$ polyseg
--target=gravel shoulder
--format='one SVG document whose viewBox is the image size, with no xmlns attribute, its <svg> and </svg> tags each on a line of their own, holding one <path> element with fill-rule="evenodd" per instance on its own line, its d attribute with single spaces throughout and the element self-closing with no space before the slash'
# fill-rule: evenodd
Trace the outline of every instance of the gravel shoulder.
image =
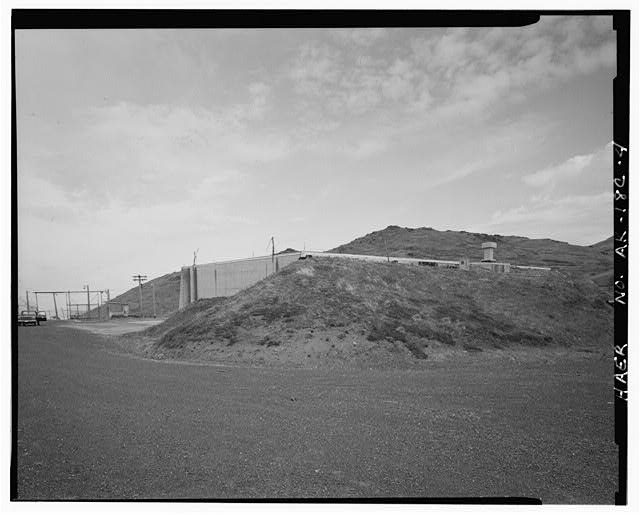
<svg viewBox="0 0 640 515">
<path fill-rule="evenodd" d="M 118 336 L 129 333 L 141 331 L 150 327 L 156 326 L 164 321 L 164 319 L 148 319 L 126 318 L 120 318 L 107 321 L 77 321 L 75 320 L 49 323 L 49 325 L 54 325 L 58 327 L 67 327 L 90 332 L 96 334 L 107 336 Z"/>
<path fill-rule="evenodd" d="M 115 352 L 114 340 L 62 325 L 18 328 L 18 453 L 16 457 L 19 500 L 110 499 L 215 499 L 486 496 L 523 496 L 540 498 L 545 503 L 613 503 L 617 479 L 617 471 L 610 361 L 595 355 L 568 354 L 557 360 L 470 359 L 433 362 L 422 370 L 343 370 L 233 367 L 145 360 Z"/>
</svg>

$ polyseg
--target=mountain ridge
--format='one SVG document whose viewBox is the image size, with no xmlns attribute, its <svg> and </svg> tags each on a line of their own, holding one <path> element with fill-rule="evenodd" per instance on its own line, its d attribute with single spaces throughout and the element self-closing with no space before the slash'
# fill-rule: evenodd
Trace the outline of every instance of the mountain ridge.
<svg viewBox="0 0 640 515">
<path fill-rule="evenodd" d="M 493 255 L 497 262 L 508 262 L 515 265 L 546 266 L 560 271 L 574 277 L 601 277 L 608 272 L 613 273 L 613 252 L 612 237 L 589 246 L 581 246 L 547 238 L 533 239 L 522 236 L 511 236 L 463 231 L 440 231 L 430 227 L 410 228 L 391 225 L 384 229 L 372 232 L 334 248 L 329 252 L 374 255 L 389 255 L 389 257 L 407 257 L 433 259 L 460 260 L 467 257 L 474 261 L 479 261 L 483 258 L 482 243 L 492 241 L 498 243 Z"/>
</svg>

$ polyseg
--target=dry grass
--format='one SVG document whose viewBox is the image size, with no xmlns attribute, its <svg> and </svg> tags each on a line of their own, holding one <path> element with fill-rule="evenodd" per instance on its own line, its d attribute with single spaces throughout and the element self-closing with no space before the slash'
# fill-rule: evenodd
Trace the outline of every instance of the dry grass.
<svg viewBox="0 0 640 515">
<path fill-rule="evenodd" d="M 210 359 L 230 358 L 255 362 L 287 362 L 320 365 L 330 362 L 350 362 L 367 359 L 375 353 L 377 361 L 419 361 L 446 350 L 478 352 L 500 349 L 537 348 L 568 348 L 598 351 L 608 348 L 613 332 L 612 313 L 601 290 L 593 282 L 573 279 L 556 271 L 537 278 L 516 274 L 494 274 L 483 271 L 463 271 L 323 258 L 314 258 L 293 264 L 278 273 L 226 300 L 200 301 L 186 311 L 147 332 L 156 339 L 153 349 L 164 355 Z"/>
</svg>

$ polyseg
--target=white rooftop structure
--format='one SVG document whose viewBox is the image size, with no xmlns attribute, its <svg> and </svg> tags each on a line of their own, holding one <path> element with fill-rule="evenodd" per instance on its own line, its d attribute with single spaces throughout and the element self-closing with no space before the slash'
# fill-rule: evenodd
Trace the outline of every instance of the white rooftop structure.
<svg viewBox="0 0 640 515">
<path fill-rule="evenodd" d="M 484 256 L 482 260 L 482 262 L 492 262 L 496 261 L 493 254 L 495 248 L 496 250 L 497 246 L 498 245 L 494 242 L 486 242 L 482 244 L 482 248 L 484 252 Z"/>
</svg>

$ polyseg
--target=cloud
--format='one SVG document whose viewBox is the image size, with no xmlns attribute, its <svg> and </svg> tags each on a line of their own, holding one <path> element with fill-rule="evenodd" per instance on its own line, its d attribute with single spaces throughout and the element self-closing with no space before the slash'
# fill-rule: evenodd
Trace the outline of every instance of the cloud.
<svg viewBox="0 0 640 515">
<path fill-rule="evenodd" d="M 395 101 L 413 97 L 415 87 L 413 80 L 416 75 L 410 63 L 405 60 L 396 60 L 389 68 L 386 75 L 381 81 L 381 87 L 383 95 L 388 99 Z"/>
<path fill-rule="evenodd" d="M 530 186 L 537 187 L 545 186 L 553 182 L 574 178 L 581 174 L 584 170 L 593 160 L 593 154 L 579 155 L 570 158 L 562 164 L 544 169 L 524 176 L 523 181 Z"/>
<path fill-rule="evenodd" d="M 519 164 L 535 157 L 540 148 L 540 140 L 547 135 L 551 125 L 536 114 L 497 124 L 486 125 L 479 131 L 465 132 L 464 128 L 457 127 L 451 138 L 441 140 L 442 144 L 433 147 L 421 166 L 422 173 L 419 183 L 414 186 L 423 191 L 448 184 L 476 174 L 486 176 L 488 183 L 502 180 L 507 170 L 512 170 L 515 163 Z M 405 141 L 412 136 L 411 134 L 393 135 L 397 139 Z M 429 141 L 426 139 L 415 143 L 424 145 Z M 459 187 L 464 188 L 467 181 L 462 181 Z M 467 134 L 474 134 L 469 138 Z"/>
<path fill-rule="evenodd" d="M 268 109 L 268 99 L 271 88 L 263 82 L 254 82 L 247 87 L 250 99 L 245 103 L 240 103 L 232 106 L 222 115 L 227 125 L 231 124 L 235 126 L 241 126 L 248 122 L 258 120 L 262 118 Z"/>
<path fill-rule="evenodd" d="M 538 197 L 525 204 L 512 208 L 493 212 L 488 223 L 474 226 L 469 230 L 482 232 L 520 235 L 535 238 L 550 238 L 582 245 L 587 245 L 611 236 L 613 229 L 613 195 L 610 191 L 587 195 L 568 195 L 560 198 Z"/>
<path fill-rule="evenodd" d="M 369 138 L 367 139 L 361 139 L 351 144 L 346 144 L 342 146 L 342 151 L 347 155 L 353 158 L 360 159 L 367 158 L 382 152 L 388 148 L 389 144 L 388 140 L 383 138 Z"/>
<path fill-rule="evenodd" d="M 64 201 L 94 209 L 107 206 L 113 198 L 129 205 L 148 205 L 188 198 L 188 184 L 196 184 L 220 170 L 283 159 L 294 149 L 287 135 L 262 133 L 251 124 L 244 125 L 245 121 L 259 117 L 264 110 L 265 96 L 268 89 L 260 83 L 250 85 L 251 101 L 244 105 L 234 105 L 223 111 L 210 109 L 160 105 L 137 105 L 123 102 L 108 106 L 77 109 L 74 113 L 73 122 L 62 127 L 53 122 L 27 117 L 20 119 L 20 130 L 32 136 L 19 138 L 19 183 L 30 177 L 37 177 L 59 187 L 64 194 Z M 47 190 L 42 190 L 38 198 L 48 198 Z"/>
<path fill-rule="evenodd" d="M 310 42 L 303 45 L 300 49 L 294 61 L 290 66 L 289 75 L 294 84 L 296 91 L 301 94 L 320 95 L 325 93 L 323 87 L 329 87 L 336 84 L 339 78 L 339 63 L 341 56 L 340 51 L 327 45 L 325 45 Z"/>
<path fill-rule="evenodd" d="M 329 116 L 340 117 L 346 113 L 362 115 L 396 106 L 402 116 L 414 116 L 423 111 L 434 121 L 451 117 L 468 116 L 507 102 L 523 102 L 529 94 L 581 75 L 586 75 L 602 68 L 608 68 L 614 74 L 616 61 L 615 35 L 610 25 L 610 17 L 545 17 L 536 25 L 520 28 L 487 28 L 417 29 L 402 33 L 390 28 L 384 35 L 403 35 L 400 44 L 387 48 L 382 45 L 360 46 L 354 51 L 342 44 L 348 37 L 319 42 L 314 40 L 301 48 L 291 67 L 290 77 L 298 94 L 326 105 Z"/>
<path fill-rule="evenodd" d="M 201 181 L 189 187 L 189 197 L 190 201 L 201 202 L 210 202 L 227 194 L 231 191 L 236 190 L 244 185 L 248 179 L 247 175 L 232 169 L 218 171 L 213 171 Z"/>
<path fill-rule="evenodd" d="M 553 20 L 543 18 L 539 24 L 524 28 L 495 28 L 488 32 L 480 29 L 452 29 L 431 46 L 432 59 L 425 63 L 426 68 L 442 75 L 448 80 L 440 82 L 440 97 L 443 116 L 459 112 L 458 106 L 463 106 L 468 115 L 509 100 L 517 102 L 525 100 L 527 92 L 538 91 L 577 76 L 589 74 L 600 68 L 610 68 L 613 77 L 616 59 L 614 34 L 612 30 L 602 38 L 593 41 L 589 39 L 591 29 L 588 17 L 572 17 Z M 417 59 L 424 58 L 424 46 L 414 42 L 413 48 Z"/>
<path fill-rule="evenodd" d="M 379 110 L 397 106 L 408 109 L 415 103 L 425 106 L 431 100 L 428 91 L 428 78 L 416 69 L 414 63 L 400 57 L 389 58 L 382 56 L 350 51 L 315 42 L 310 42 L 302 47 L 290 68 L 289 77 L 298 96 L 298 101 L 306 105 L 320 105 L 324 114 L 334 118 L 343 118 L 345 114 L 364 115 Z"/>
<path fill-rule="evenodd" d="M 523 176 L 522 179 L 527 185 L 535 188 L 552 187 L 558 183 L 574 179 L 583 174 L 593 165 L 601 168 L 607 166 L 607 160 L 611 162 L 611 154 L 612 150 L 610 142 L 603 148 L 588 154 L 574 156 L 559 164 L 539 170 L 533 173 Z"/>
<path fill-rule="evenodd" d="M 562 223 L 583 221 L 588 222 L 588 215 L 594 212 L 605 212 L 612 209 L 612 202 L 613 196 L 611 192 L 604 192 L 594 195 L 572 195 L 557 199 L 543 198 L 538 198 L 530 205 L 524 205 L 503 211 L 499 210 L 494 212 L 491 216 L 490 224 L 493 226 L 527 222 Z M 607 219 L 611 220 L 610 213 Z"/>
<path fill-rule="evenodd" d="M 428 47 L 429 65 L 433 68 L 441 68 L 454 69 L 466 67 L 470 60 L 473 52 L 476 53 L 470 45 L 467 37 L 469 33 L 467 29 L 450 29 L 442 36 L 434 40 L 432 44 Z"/>
<path fill-rule="evenodd" d="M 84 202 L 80 203 L 69 202 L 66 193 L 58 186 L 43 179 L 27 177 L 19 179 L 20 189 L 32 188 L 40 193 L 35 197 L 24 195 L 20 205 L 19 222 L 28 223 L 32 220 L 54 223 L 66 229 L 81 232 L 86 229 L 90 231 L 99 226 L 101 232 L 116 234 L 119 230 L 123 234 L 129 232 L 129 225 L 135 231 L 137 227 L 144 227 L 147 233 L 162 236 L 168 234 L 183 234 L 214 229 L 217 225 L 230 223 L 247 224 L 256 223 L 250 217 L 234 214 L 229 206 L 234 198 L 238 198 L 246 187 L 248 179 L 247 175 L 234 170 L 211 170 L 208 175 L 200 180 L 182 183 L 183 195 L 162 203 L 152 204 L 132 203 L 113 198 L 108 205 L 87 206 Z"/>
<path fill-rule="evenodd" d="M 39 219 L 54 222 L 68 224 L 76 223 L 81 215 L 76 208 L 66 205 L 49 205 L 36 205 L 32 206 L 27 210 L 23 211 Z"/>
<path fill-rule="evenodd" d="M 18 204 L 18 225 L 27 216 L 31 216 L 41 221 L 57 222 L 67 224 L 77 222 L 85 213 L 72 204 L 62 190 L 53 185 L 47 179 L 26 175 L 20 175 L 17 182 Z"/>
<path fill-rule="evenodd" d="M 286 157 L 292 152 L 294 147 L 290 137 L 286 134 L 264 134 L 248 138 L 235 138 L 231 143 L 229 148 L 237 160 L 241 162 L 252 163 L 258 162 L 265 163 L 280 160 Z"/>
</svg>

